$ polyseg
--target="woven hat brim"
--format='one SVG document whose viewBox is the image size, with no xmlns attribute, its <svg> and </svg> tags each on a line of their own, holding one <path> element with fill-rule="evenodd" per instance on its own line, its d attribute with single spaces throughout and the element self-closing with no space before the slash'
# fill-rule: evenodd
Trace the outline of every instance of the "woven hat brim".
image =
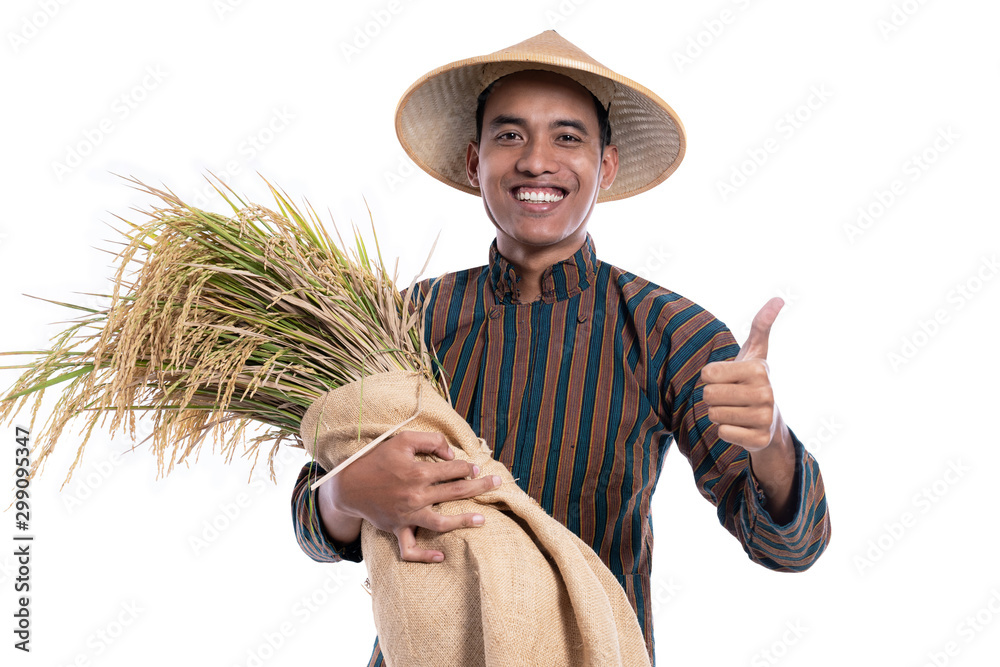
<svg viewBox="0 0 1000 667">
<path fill-rule="evenodd" d="M 619 169 L 611 188 L 600 191 L 598 202 L 621 199 L 641 193 L 662 182 L 675 171 L 684 156 L 686 145 L 684 128 L 677 114 L 657 95 L 643 86 L 600 65 L 576 59 L 507 51 L 463 60 L 443 66 L 423 76 L 406 91 L 397 105 L 395 126 L 400 143 L 416 164 L 437 179 L 462 191 L 478 195 L 480 191 L 468 183 L 465 160 L 468 143 L 475 139 L 475 117 L 477 98 L 483 88 L 486 69 L 493 63 L 515 63 L 524 65 L 521 70 L 538 69 L 552 71 L 580 80 L 580 73 L 598 77 L 614 86 L 608 118 L 613 131 L 612 142 L 619 147 Z"/>
</svg>

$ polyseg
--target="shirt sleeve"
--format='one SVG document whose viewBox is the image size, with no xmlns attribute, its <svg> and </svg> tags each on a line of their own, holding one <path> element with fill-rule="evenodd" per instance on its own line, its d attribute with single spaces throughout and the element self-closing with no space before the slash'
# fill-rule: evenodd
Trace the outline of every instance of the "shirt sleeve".
<svg viewBox="0 0 1000 667">
<path fill-rule="evenodd" d="M 786 524 L 777 524 L 768 513 L 765 497 L 753 476 L 748 451 L 718 437 L 718 427 L 708 419 L 708 405 L 703 400 L 704 383 L 700 377 L 701 370 L 707 363 L 734 359 L 740 349 L 728 328 L 705 311 L 699 309 L 699 314 L 684 323 L 683 330 L 697 332 L 675 348 L 672 342 L 668 371 L 665 376 L 667 405 L 671 406 L 671 430 L 680 450 L 691 465 L 699 492 L 715 506 L 720 523 L 738 539 L 750 559 L 770 569 L 790 572 L 806 570 L 819 558 L 829 542 L 830 526 L 823 482 L 818 463 L 806 450 L 798 438 L 792 433 L 796 466 L 792 492 L 796 503 L 793 515 Z"/>
<path fill-rule="evenodd" d="M 297 542 L 306 555 L 318 562 L 336 562 L 345 560 L 359 563 L 362 559 L 361 542 L 360 537 L 340 550 L 336 547 L 324 527 L 320 517 L 316 492 L 310 490 L 309 486 L 327 472 L 315 461 L 306 464 L 300 472 L 292 492 L 291 503 L 291 511 L 294 531 Z"/>
</svg>

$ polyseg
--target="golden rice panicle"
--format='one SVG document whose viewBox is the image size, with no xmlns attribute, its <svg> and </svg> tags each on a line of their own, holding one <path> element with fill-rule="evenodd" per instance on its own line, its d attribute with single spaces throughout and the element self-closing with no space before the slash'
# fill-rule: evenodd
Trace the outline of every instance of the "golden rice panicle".
<svg viewBox="0 0 1000 667">
<path fill-rule="evenodd" d="M 246 202 L 229 188 L 214 187 L 234 211 L 230 217 L 189 206 L 172 192 L 128 178 L 133 187 L 160 200 L 141 222 L 124 222 L 109 306 L 102 310 L 59 304 L 87 312 L 56 337 L 52 349 L 38 352 L 6 397 L 0 403 L 0 419 L 7 420 L 33 396 L 32 427 L 46 388 L 61 384 L 58 402 L 35 440 L 31 476 L 39 472 L 69 423 L 81 417 L 83 437 L 63 484 L 68 483 L 92 432 L 110 416 L 109 430 L 135 436 L 136 414 L 143 414 L 153 427 L 149 445 L 156 457 L 159 478 L 198 455 L 205 440 L 217 445 L 228 463 L 239 448 L 255 465 L 262 446 L 270 444 L 266 457 L 274 480 L 274 458 L 281 442 L 301 447 L 297 428 L 306 409 L 323 393 L 374 372 L 405 369 L 423 373 L 446 398 L 447 384 L 424 342 L 422 308 L 412 296 L 416 278 L 402 295 L 385 267 L 376 237 L 376 256 L 369 255 L 359 231 L 354 229 L 354 247 L 348 251 L 337 229 L 335 242 L 309 204 L 304 215 L 286 194 L 266 181 L 277 209 Z M 248 439 L 247 429 L 256 423 L 271 429 Z"/>
</svg>

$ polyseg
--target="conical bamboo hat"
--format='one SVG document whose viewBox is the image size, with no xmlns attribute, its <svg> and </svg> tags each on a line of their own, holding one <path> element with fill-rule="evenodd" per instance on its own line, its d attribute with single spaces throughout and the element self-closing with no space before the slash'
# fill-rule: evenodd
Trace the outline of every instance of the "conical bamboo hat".
<svg viewBox="0 0 1000 667">
<path fill-rule="evenodd" d="M 619 170 L 611 188 L 600 192 L 598 202 L 626 198 L 647 190 L 663 181 L 677 168 L 685 152 L 685 135 L 682 123 L 675 113 L 662 99 L 645 87 L 605 67 L 554 31 L 550 30 L 522 42 L 490 54 L 461 60 L 438 68 L 418 79 L 403 95 L 396 109 L 396 130 L 401 144 L 416 164 L 436 178 L 462 191 L 479 195 L 479 190 L 468 183 L 465 161 L 467 144 L 475 139 L 475 115 L 478 95 L 493 81 L 517 71 L 540 69 L 566 75 L 590 90 L 608 110 L 613 142 L 619 150 Z"/>
</svg>

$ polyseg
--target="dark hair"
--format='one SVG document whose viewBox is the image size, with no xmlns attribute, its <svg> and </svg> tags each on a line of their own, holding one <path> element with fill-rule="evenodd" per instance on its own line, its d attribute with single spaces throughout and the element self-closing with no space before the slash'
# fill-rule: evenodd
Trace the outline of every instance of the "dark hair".
<svg viewBox="0 0 1000 667">
<path fill-rule="evenodd" d="M 605 108 L 594 94 L 588 90 L 593 101 L 598 121 L 598 131 L 601 143 L 601 148 L 602 154 L 605 147 L 611 143 L 611 128 L 609 120 L 609 111 Z M 498 80 L 486 87 L 479 95 L 477 99 L 476 120 L 476 130 L 475 141 L 477 144 L 480 142 L 486 102 Z"/>
</svg>

